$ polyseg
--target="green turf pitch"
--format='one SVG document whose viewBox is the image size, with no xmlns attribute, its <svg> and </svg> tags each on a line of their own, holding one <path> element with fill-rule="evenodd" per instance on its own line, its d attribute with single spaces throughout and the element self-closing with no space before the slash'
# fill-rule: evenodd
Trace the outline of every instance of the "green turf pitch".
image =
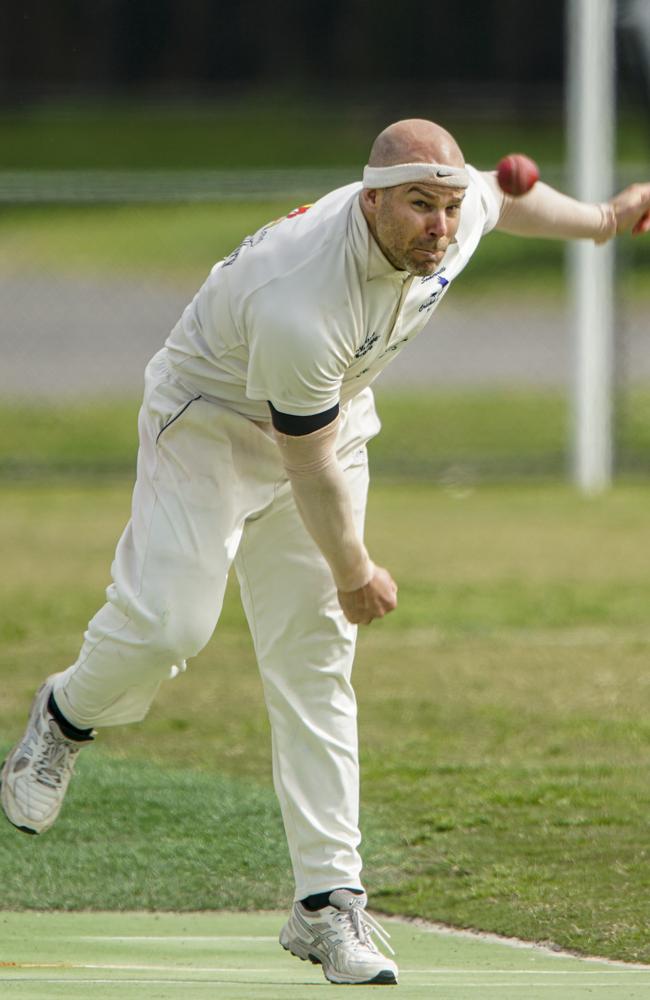
<svg viewBox="0 0 650 1000">
<path fill-rule="evenodd" d="M 91 996 L 95 1000 L 106 998 L 161 1000 L 201 1000 L 208 997 L 277 1000 L 292 998 L 340 996 L 340 990 L 326 983 L 319 968 L 298 961 L 281 950 L 276 937 L 285 914 L 177 914 L 107 913 L 80 914 L 0 913 L 0 995 L 13 1000 L 74 1000 Z M 399 1000 L 422 1000 L 434 997 L 466 1000 L 577 1000 L 600 996 L 609 1000 L 642 1000 L 650 989 L 650 968 L 624 967 L 551 954 L 543 950 L 429 930 L 408 923 L 386 919 L 401 968 Z M 377 996 L 377 988 L 359 987 L 353 997 Z"/>
</svg>

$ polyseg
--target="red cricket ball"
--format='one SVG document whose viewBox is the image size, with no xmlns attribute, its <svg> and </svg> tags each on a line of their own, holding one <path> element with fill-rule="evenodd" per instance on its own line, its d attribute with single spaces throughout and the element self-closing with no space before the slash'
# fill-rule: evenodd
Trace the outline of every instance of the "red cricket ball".
<svg viewBox="0 0 650 1000">
<path fill-rule="evenodd" d="M 539 179 L 539 169 L 536 163 L 526 155 L 519 153 L 512 153 L 503 157 L 497 165 L 497 179 L 502 190 L 508 194 L 518 197 L 529 191 Z"/>
</svg>

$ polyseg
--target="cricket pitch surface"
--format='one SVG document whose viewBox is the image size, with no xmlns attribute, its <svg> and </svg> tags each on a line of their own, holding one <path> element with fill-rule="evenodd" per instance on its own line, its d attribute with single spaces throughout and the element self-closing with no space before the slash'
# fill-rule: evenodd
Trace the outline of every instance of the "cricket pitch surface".
<svg viewBox="0 0 650 1000">
<path fill-rule="evenodd" d="M 0 994 L 4 1000 L 136 1000 L 262 1000 L 341 997 L 342 987 L 326 983 L 319 967 L 298 961 L 280 948 L 277 937 L 286 913 L 132 913 L 0 912 Z M 393 995 L 401 1000 L 584 1000 L 646 1000 L 650 993 L 650 967 L 630 966 L 557 954 L 543 948 L 443 930 L 391 918 L 381 918 L 390 933 L 400 969 L 399 987 L 358 986 L 353 989 L 352 1000 Z"/>
</svg>

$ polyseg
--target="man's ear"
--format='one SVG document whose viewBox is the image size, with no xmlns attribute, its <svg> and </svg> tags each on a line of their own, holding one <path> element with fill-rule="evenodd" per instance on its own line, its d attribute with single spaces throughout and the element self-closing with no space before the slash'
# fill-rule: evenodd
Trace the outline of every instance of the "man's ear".
<svg viewBox="0 0 650 1000">
<path fill-rule="evenodd" d="M 361 198 L 362 204 L 372 215 L 376 211 L 377 203 L 378 190 L 370 188 L 363 188 L 361 192 Z"/>
</svg>

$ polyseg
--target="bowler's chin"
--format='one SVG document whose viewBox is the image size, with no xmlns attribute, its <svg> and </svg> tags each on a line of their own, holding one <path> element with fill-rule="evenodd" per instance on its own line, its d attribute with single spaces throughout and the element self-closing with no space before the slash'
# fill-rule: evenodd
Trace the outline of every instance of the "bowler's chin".
<svg viewBox="0 0 650 1000">
<path fill-rule="evenodd" d="M 444 255 L 440 254 L 426 256 L 417 254 L 417 256 L 409 254 L 407 270 L 412 274 L 418 276 L 427 276 L 433 273 L 438 267 Z"/>
</svg>

